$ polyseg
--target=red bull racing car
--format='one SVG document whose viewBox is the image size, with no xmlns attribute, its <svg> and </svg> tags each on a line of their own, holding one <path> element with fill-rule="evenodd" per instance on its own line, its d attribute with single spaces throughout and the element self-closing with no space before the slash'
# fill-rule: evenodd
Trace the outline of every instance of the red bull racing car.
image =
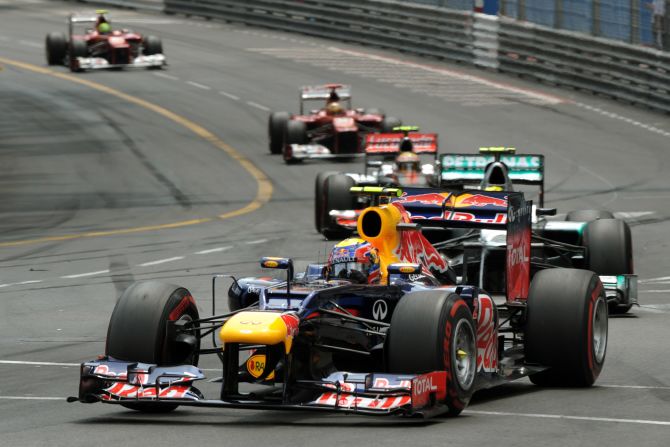
<svg viewBox="0 0 670 447">
<path fill-rule="evenodd" d="M 290 114 L 286 112 L 273 112 L 269 118 L 268 128 L 269 136 L 269 149 L 272 154 L 282 154 L 285 163 L 293 163 L 312 158 L 347 159 L 361 155 L 362 142 L 365 135 L 372 132 L 386 132 L 401 124 L 397 118 L 387 117 L 378 109 L 351 108 L 351 90 L 349 86 L 338 84 L 327 84 L 322 86 L 308 86 L 301 89 L 299 114 Z M 321 108 L 305 111 L 306 105 L 315 101 L 326 102 Z"/>
<path fill-rule="evenodd" d="M 607 305 L 604 287 L 596 274 L 587 270 L 555 268 L 538 271 L 531 280 L 531 204 L 519 193 L 480 193 L 484 198 L 472 205 L 462 205 L 467 196 L 454 195 L 451 202 L 425 201 L 384 203 L 384 196 L 397 191 L 382 191 L 358 219 L 358 232 L 364 241 L 335 246 L 328 266 L 311 265 L 303 275 L 293 275 L 293 262 L 287 258 L 263 258 L 260 263 L 265 268 L 286 270 L 286 279 L 248 278 L 233 281 L 229 293 L 231 313 L 202 317 L 191 293 L 183 287 L 157 282 L 133 283 L 118 300 L 109 324 L 105 355 L 81 365 L 79 394 L 69 401 L 111 403 L 142 411 L 164 412 L 183 406 L 329 411 L 374 415 L 433 416 L 438 414 L 457 415 L 466 407 L 474 391 L 526 376 L 537 385 L 562 386 L 591 386 L 604 366 L 608 335 Z M 452 285 L 439 274 L 450 270 L 447 262 L 422 234 L 421 226 L 465 226 L 506 231 L 505 267 L 506 287 L 502 301 L 497 304 L 489 292 L 466 281 Z M 196 385 L 206 378 L 197 361 L 204 355 L 217 355 L 221 360 L 220 390 L 215 397 L 205 397 Z M 481 210 L 484 199 L 504 200 L 508 207 Z M 367 267 L 369 275 L 361 280 L 352 270 Z M 204 346 L 210 335 L 216 340 L 210 348 Z"/>
<path fill-rule="evenodd" d="M 114 30 L 106 16 L 106 11 L 100 10 L 94 15 L 69 15 L 68 20 L 68 36 L 60 32 L 51 32 L 46 37 L 46 58 L 49 65 L 66 65 L 74 72 L 95 69 L 124 68 L 128 67 L 143 68 L 161 68 L 167 64 L 163 51 L 161 39 L 155 36 L 145 36 L 126 29 Z"/>
</svg>

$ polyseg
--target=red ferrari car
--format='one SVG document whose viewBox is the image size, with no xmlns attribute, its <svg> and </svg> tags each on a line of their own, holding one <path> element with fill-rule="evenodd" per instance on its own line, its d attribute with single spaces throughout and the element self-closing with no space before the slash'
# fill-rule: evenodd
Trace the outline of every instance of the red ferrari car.
<svg viewBox="0 0 670 447">
<path fill-rule="evenodd" d="M 269 147 L 272 154 L 282 154 L 286 163 L 298 162 L 308 158 L 350 158 L 363 155 L 363 143 L 365 135 L 372 132 L 389 132 L 401 124 L 397 118 L 387 117 L 382 111 L 375 109 L 352 108 L 350 87 L 339 84 L 327 84 L 322 86 L 309 86 L 301 88 L 300 101 L 300 113 L 296 115 L 285 112 L 274 112 L 269 119 Z M 322 108 L 305 112 L 305 104 L 315 100 L 326 101 Z"/>
<path fill-rule="evenodd" d="M 144 36 L 126 29 L 114 30 L 105 15 L 106 11 L 100 10 L 94 15 L 69 15 L 68 20 L 68 36 L 60 32 L 49 33 L 46 38 L 46 56 L 48 65 L 68 65 L 71 71 L 83 71 L 89 69 L 98 69 L 132 67 L 141 68 L 161 68 L 167 63 L 164 55 L 160 38 L 153 36 Z"/>
</svg>

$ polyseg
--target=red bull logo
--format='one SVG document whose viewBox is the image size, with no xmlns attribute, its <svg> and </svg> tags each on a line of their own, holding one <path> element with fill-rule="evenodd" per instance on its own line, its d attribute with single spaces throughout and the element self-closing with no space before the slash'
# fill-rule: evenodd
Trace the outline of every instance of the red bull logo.
<svg viewBox="0 0 670 447">
<path fill-rule="evenodd" d="M 479 194 L 475 194 L 463 198 L 459 198 L 456 207 L 467 206 L 476 207 L 493 206 L 498 207 L 507 208 L 507 196 L 503 199 L 495 197 Z"/>
<path fill-rule="evenodd" d="M 407 196 L 403 196 L 399 202 L 402 203 L 413 203 L 429 205 L 433 205 L 442 206 L 446 199 L 449 197 L 450 193 L 428 193 L 426 194 L 420 194 Z"/>
</svg>

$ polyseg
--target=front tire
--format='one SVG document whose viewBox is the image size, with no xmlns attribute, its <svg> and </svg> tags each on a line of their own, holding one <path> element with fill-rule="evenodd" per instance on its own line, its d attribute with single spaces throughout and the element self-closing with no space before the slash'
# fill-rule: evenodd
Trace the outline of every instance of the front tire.
<svg viewBox="0 0 670 447">
<path fill-rule="evenodd" d="M 288 164 L 296 163 L 300 160 L 293 158 L 291 146 L 293 144 L 305 144 L 308 142 L 307 131 L 307 127 L 304 122 L 295 120 L 289 120 L 286 127 L 286 141 L 283 147 L 283 159 Z"/>
<path fill-rule="evenodd" d="M 162 54 L 163 52 L 162 42 L 160 38 L 156 36 L 151 35 L 144 37 L 143 44 L 143 55 L 149 55 Z"/>
<path fill-rule="evenodd" d="M 590 271 L 575 269 L 553 268 L 538 272 L 531 282 L 527 306 L 527 318 L 525 332 L 525 356 L 528 363 L 548 367 L 544 371 L 531 375 L 530 380 L 535 384 L 543 386 L 591 386 L 600 374 L 605 361 L 608 333 L 608 320 L 607 303 L 603 287 L 597 275 Z"/>
<path fill-rule="evenodd" d="M 269 149 L 271 154 L 281 154 L 284 143 L 285 136 L 284 134 L 291 115 L 287 112 L 275 112 L 270 115 L 268 124 L 269 144 Z"/>
<path fill-rule="evenodd" d="M 69 47 L 69 67 L 72 72 L 77 72 L 82 71 L 77 61 L 77 57 L 88 57 L 88 48 L 86 43 L 84 40 L 76 39 L 71 39 Z"/>
<path fill-rule="evenodd" d="M 447 371 L 446 402 L 449 416 L 456 416 L 462 412 L 469 402 L 475 388 L 476 370 L 476 330 L 471 312 L 464 300 L 457 294 L 436 290 L 409 293 L 400 300 L 393 313 L 387 341 L 387 355 L 388 365 L 390 373 L 409 374 L 418 374 L 436 371 Z"/>
<path fill-rule="evenodd" d="M 52 32 L 47 35 L 45 44 L 46 52 L 46 57 L 48 65 L 62 65 L 67 54 L 68 43 L 65 34 L 58 32 Z"/>
<path fill-rule="evenodd" d="M 189 291 L 185 288 L 154 281 L 132 283 L 124 292 L 118 301 L 112 314 L 107 332 L 106 355 L 120 360 L 161 365 L 197 364 L 198 360 L 199 339 L 197 337 L 168 339 L 168 321 L 193 321 L 199 318 L 197 307 Z M 122 403 L 124 407 L 145 412 L 167 412 L 177 408 L 178 404 Z"/>
</svg>

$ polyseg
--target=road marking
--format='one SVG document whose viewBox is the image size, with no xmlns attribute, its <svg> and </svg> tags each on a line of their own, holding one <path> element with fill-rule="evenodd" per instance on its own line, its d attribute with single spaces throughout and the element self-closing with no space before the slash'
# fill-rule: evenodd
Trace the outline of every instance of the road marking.
<svg viewBox="0 0 670 447">
<path fill-rule="evenodd" d="M 247 101 L 246 103 L 250 106 L 267 112 L 271 109 L 265 106 L 251 101 Z"/>
<path fill-rule="evenodd" d="M 43 280 L 29 280 L 20 282 L 14 283 L 12 283 L 0 284 L 0 288 L 8 287 L 13 286 L 22 285 L 33 284 L 43 282 Z"/>
<path fill-rule="evenodd" d="M 262 244 L 263 243 L 268 242 L 268 239 L 260 239 L 251 241 L 244 242 L 248 245 Z"/>
<path fill-rule="evenodd" d="M 612 388 L 635 389 L 641 389 L 662 390 L 670 390 L 670 386 L 655 386 L 633 385 L 603 385 L 599 384 L 595 387 Z"/>
<path fill-rule="evenodd" d="M 89 272 L 85 273 L 77 274 L 62 276 L 59 278 L 66 279 L 71 279 L 98 275 L 108 273 L 111 271 L 109 270 L 100 270 L 102 271 Z"/>
<path fill-rule="evenodd" d="M 178 77 L 163 73 L 159 72 L 154 72 L 153 74 L 158 77 L 159 77 L 171 80 L 178 81 L 179 79 Z"/>
<path fill-rule="evenodd" d="M 573 103 L 577 106 L 604 116 L 614 119 L 620 120 L 630 124 L 641 128 L 646 130 L 666 137 L 670 137 L 670 132 L 664 130 L 620 115 L 616 114 L 617 113 L 608 112 L 602 109 L 579 102 Z"/>
<path fill-rule="evenodd" d="M 662 281 L 666 281 L 670 280 L 670 276 L 666 276 L 662 277 L 651 278 L 640 280 L 640 283 L 645 283 Z"/>
<path fill-rule="evenodd" d="M 624 423 L 652 425 L 670 426 L 670 421 L 635 419 L 612 418 L 602 417 L 576 416 L 552 414 L 540 414 L 518 413 L 511 412 L 489 411 L 465 410 L 463 413 L 466 414 L 496 416 L 503 416 L 522 417 L 546 419 L 556 419 L 571 420 L 588 421 L 603 422 Z"/>
<path fill-rule="evenodd" d="M 253 212 L 269 202 L 273 193 L 273 185 L 269 178 L 255 165 L 246 157 L 234 148 L 203 127 L 190 120 L 163 107 L 88 79 L 31 64 L 0 57 L 1 63 L 36 73 L 50 76 L 85 86 L 116 97 L 143 108 L 154 112 L 175 123 L 179 124 L 224 152 L 241 166 L 253 177 L 257 184 L 257 193 L 253 200 L 242 208 L 218 215 L 218 219 L 223 220 Z M 199 218 L 185 221 L 141 227 L 63 235 L 24 240 L 1 242 L 0 247 L 20 246 L 40 243 L 135 233 L 175 228 L 211 222 L 213 218 Z"/>
<path fill-rule="evenodd" d="M 221 247 L 195 252 L 194 254 L 198 255 L 211 254 L 209 253 L 221 252 L 229 249 L 233 247 L 231 246 L 223 246 L 225 247 Z"/>
<path fill-rule="evenodd" d="M 0 399 L 11 400 L 53 400 L 64 401 L 67 399 L 64 397 L 45 397 L 25 396 L 0 396 Z"/>
<path fill-rule="evenodd" d="M 192 81 L 186 81 L 186 83 L 197 88 L 205 90 L 211 90 L 211 87 Z"/>
<path fill-rule="evenodd" d="M 157 265 L 171 262 L 184 259 L 184 257 L 183 256 L 180 256 L 176 257 L 168 258 L 147 262 L 143 263 L 138 265 L 138 266 L 143 267 Z"/>
<path fill-rule="evenodd" d="M 219 95 L 220 94 L 229 98 L 236 101 L 240 100 L 240 97 L 237 96 L 226 92 L 224 91 L 219 91 Z"/>
<path fill-rule="evenodd" d="M 655 214 L 655 212 L 653 211 L 642 211 L 638 212 L 615 212 L 614 214 L 618 217 L 624 219 L 635 219 L 644 216 Z"/>
<path fill-rule="evenodd" d="M 670 289 L 661 289 L 657 290 L 640 290 L 637 292 L 642 293 L 670 293 Z"/>
<path fill-rule="evenodd" d="M 72 367 L 76 366 L 80 366 L 80 363 L 71 363 L 49 362 L 26 361 L 4 360 L 0 360 L 0 364 L 19 365 L 47 366 L 72 366 Z"/>
<path fill-rule="evenodd" d="M 37 48 L 42 48 L 43 46 L 42 44 L 35 42 L 23 40 L 18 40 L 18 44 L 19 43 L 23 45 L 32 47 Z"/>
</svg>

